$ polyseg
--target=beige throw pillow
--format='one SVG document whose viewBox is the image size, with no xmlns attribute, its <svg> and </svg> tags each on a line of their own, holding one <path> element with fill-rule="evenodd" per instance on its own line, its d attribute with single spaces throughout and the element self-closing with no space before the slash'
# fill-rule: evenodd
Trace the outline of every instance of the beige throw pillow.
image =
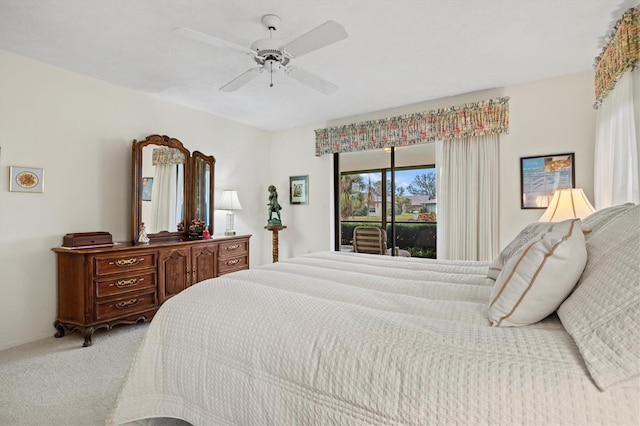
<svg viewBox="0 0 640 426">
<path fill-rule="evenodd" d="M 572 219 L 554 224 L 552 229 L 542 233 L 524 246 L 513 255 L 499 274 L 492 292 L 488 314 L 492 326 L 524 326 L 540 321 L 556 310 L 574 288 L 584 269 L 587 259 L 585 240 L 579 219 Z"/>
</svg>

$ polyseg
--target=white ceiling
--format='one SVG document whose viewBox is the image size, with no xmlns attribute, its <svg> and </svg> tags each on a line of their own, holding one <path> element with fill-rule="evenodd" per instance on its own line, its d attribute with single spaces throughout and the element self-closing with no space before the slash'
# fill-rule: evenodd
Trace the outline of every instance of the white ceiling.
<svg viewBox="0 0 640 426">
<path fill-rule="evenodd" d="M 590 70 L 616 20 L 639 0 L 534 0 L 312 1 L 60 0 L 0 0 L 0 49 L 266 130 L 280 130 L 454 95 Z M 274 87 L 270 88 L 268 74 L 262 74 L 235 93 L 223 93 L 217 89 L 256 64 L 248 56 L 186 39 L 171 30 L 176 27 L 188 27 L 247 47 L 257 39 L 268 37 L 268 32 L 259 20 L 265 14 L 278 14 L 283 22 L 275 34 L 286 43 L 330 19 L 344 25 L 349 35 L 347 39 L 295 59 L 295 65 L 338 85 L 340 90 L 330 95 L 323 95 L 280 73 L 274 76 Z"/>
</svg>

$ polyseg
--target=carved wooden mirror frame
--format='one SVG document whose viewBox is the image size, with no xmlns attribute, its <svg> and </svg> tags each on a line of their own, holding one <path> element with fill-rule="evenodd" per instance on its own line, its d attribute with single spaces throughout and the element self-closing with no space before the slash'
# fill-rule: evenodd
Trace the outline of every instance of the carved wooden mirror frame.
<svg viewBox="0 0 640 426">
<path fill-rule="evenodd" d="M 192 219 L 202 219 L 213 235 L 215 159 L 213 156 L 208 156 L 196 150 L 192 155 L 179 140 L 165 135 L 149 135 L 144 141 L 132 141 L 132 206 L 131 237 L 133 244 L 137 243 L 143 222 L 142 215 L 143 193 L 143 148 L 150 145 L 177 149 L 184 154 L 184 197 L 183 204 L 184 208 L 183 215 L 184 226 L 182 230 L 173 231 L 163 230 L 147 234 L 151 242 L 169 242 L 186 240 L 188 236 L 188 228 Z M 206 177 L 204 172 L 208 167 L 209 173 L 207 182 L 203 181 Z M 209 207 L 202 212 L 204 205 Z M 195 217 L 203 215 L 207 217 Z"/>
</svg>

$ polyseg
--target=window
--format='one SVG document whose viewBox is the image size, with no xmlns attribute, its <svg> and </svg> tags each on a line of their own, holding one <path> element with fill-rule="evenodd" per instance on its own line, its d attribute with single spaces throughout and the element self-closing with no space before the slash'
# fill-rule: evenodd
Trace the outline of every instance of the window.
<svg viewBox="0 0 640 426">
<path fill-rule="evenodd" d="M 340 215 L 342 220 L 361 221 L 374 221 L 381 222 L 382 218 L 380 214 L 381 210 L 382 195 L 381 191 L 382 171 L 371 171 L 367 172 L 341 173 Z"/>
<path fill-rule="evenodd" d="M 341 245 L 345 250 L 349 250 L 353 239 L 353 229 L 360 225 L 375 225 L 387 230 L 389 241 L 393 212 L 395 216 L 395 231 L 396 247 L 409 251 L 413 257 L 436 257 L 436 178 L 435 167 L 431 165 L 396 168 L 393 180 L 395 184 L 394 201 L 395 209 L 392 209 L 391 185 L 392 179 L 391 170 L 387 168 L 373 170 L 342 172 L 340 176 L 340 233 Z"/>
</svg>

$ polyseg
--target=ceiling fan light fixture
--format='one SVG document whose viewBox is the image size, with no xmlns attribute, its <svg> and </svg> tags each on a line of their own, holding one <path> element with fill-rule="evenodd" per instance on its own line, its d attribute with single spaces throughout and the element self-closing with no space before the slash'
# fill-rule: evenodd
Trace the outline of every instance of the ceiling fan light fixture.
<svg viewBox="0 0 640 426">
<path fill-rule="evenodd" d="M 272 59 L 265 61 L 264 65 L 265 69 L 273 73 L 275 73 L 281 68 L 281 64 L 277 61 Z"/>
</svg>

